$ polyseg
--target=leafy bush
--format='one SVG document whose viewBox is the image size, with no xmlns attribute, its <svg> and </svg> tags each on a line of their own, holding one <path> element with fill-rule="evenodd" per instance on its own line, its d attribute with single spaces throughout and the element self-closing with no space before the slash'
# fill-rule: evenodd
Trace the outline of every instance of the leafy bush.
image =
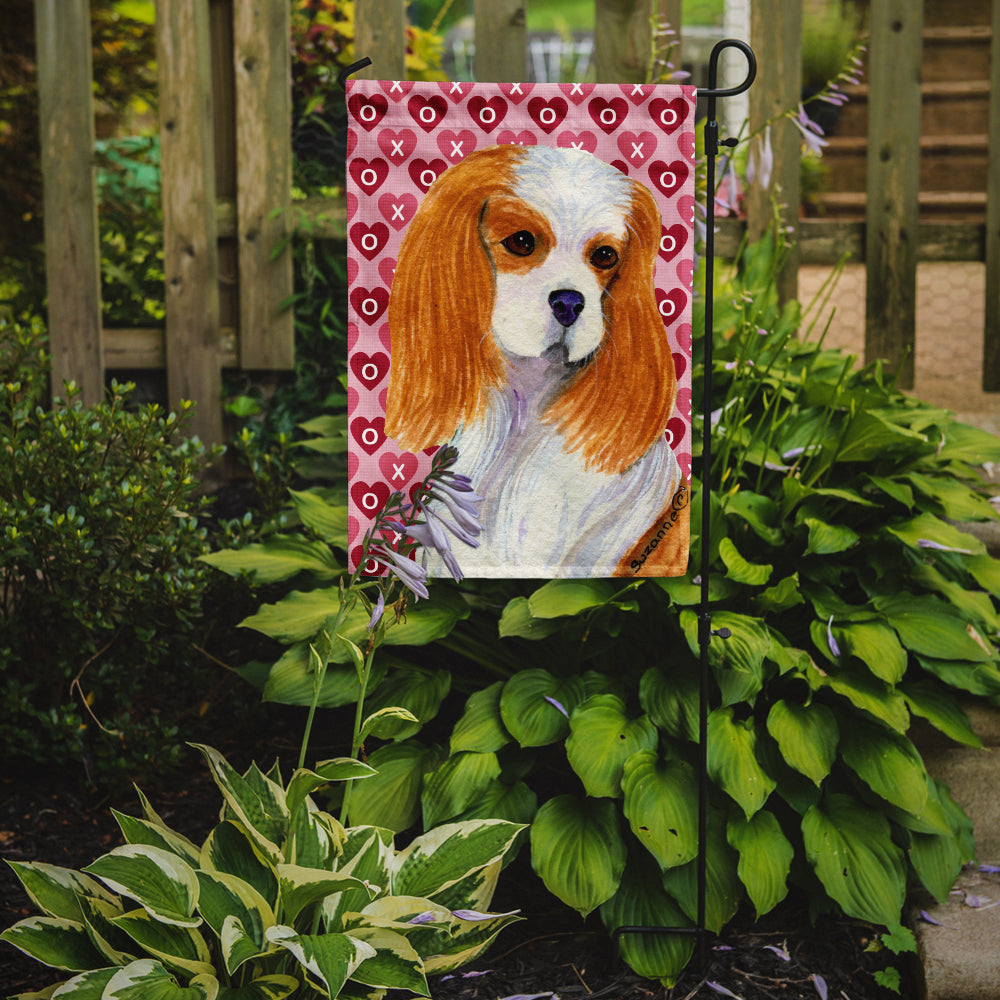
<svg viewBox="0 0 1000 1000">
<path fill-rule="evenodd" d="M 59 996 L 120 998 L 159 996 L 248 1000 L 312 997 L 379 998 L 396 988 L 429 997 L 426 974 L 450 971 L 474 959 L 517 914 L 487 912 L 503 860 L 521 827 L 501 821 L 448 824 L 397 850 L 390 831 L 365 825 L 347 829 L 316 806 L 310 795 L 330 782 L 368 779 L 373 769 L 349 757 L 298 769 L 285 786 L 276 767 L 265 774 L 254 764 L 242 776 L 210 747 L 201 747 L 225 802 L 221 819 L 200 847 L 166 825 L 140 793 L 144 819 L 114 813 L 127 841 L 79 872 L 46 864 L 15 862 L 10 865 L 43 915 L 25 919 L 4 931 L 0 938 L 55 969 L 78 973 L 59 988 Z"/>
<path fill-rule="evenodd" d="M 713 627 L 732 631 L 710 643 L 708 886 L 706 925 L 717 932 L 745 901 L 765 914 L 795 886 L 808 893 L 814 912 L 832 909 L 887 927 L 903 941 L 900 915 L 907 884 L 918 882 L 943 899 L 973 848 L 969 821 L 943 786 L 929 777 L 907 731 L 918 715 L 964 746 L 979 743 L 955 695 L 999 696 L 1000 563 L 954 522 L 995 518 L 975 465 L 1000 459 L 1000 440 L 897 391 L 878 363 L 855 370 L 853 359 L 796 336 L 805 323 L 798 303 L 779 307 L 773 281 L 782 251 L 769 239 L 748 248 L 716 295 L 712 469 L 697 465 L 711 484 L 710 595 Z M 466 582 L 460 589 L 437 583 L 434 600 L 416 605 L 395 642 L 433 642 L 420 664 L 406 663 L 406 647 L 369 689 L 369 703 L 403 707 L 426 725 L 452 686 L 472 692 L 449 735 L 447 753 L 418 739 L 420 724 L 401 724 L 368 758 L 380 773 L 357 788 L 351 800 L 351 819 L 398 829 L 489 816 L 531 823 L 532 863 L 552 893 L 583 914 L 598 910 L 608 929 L 637 924 L 688 925 L 696 919 L 697 798 L 700 580 L 689 577 L 639 581 Z M 292 496 L 308 541 L 290 531 L 226 558 L 268 581 L 288 580 L 289 594 L 244 622 L 289 645 L 278 663 L 252 671 L 268 699 L 305 704 L 312 691 L 307 648 L 336 597 L 345 514 L 325 492 Z M 638 973 L 671 982 L 691 955 L 690 937 L 625 936 L 622 953 Z M 342 667 L 330 669 L 322 695 L 328 705 L 350 703 L 357 683 L 345 653 Z M 433 671 L 426 662 L 438 648 L 459 653 L 476 668 Z M 692 567 L 700 566 L 702 490 L 694 488 Z M 693 372 L 696 414 L 705 382 L 697 340 Z M 341 424 L 314 425 L 335 450 L 344 435 Z"/>
<path fill-rule="evenodd" d="M 207 549 L 206 532 L 197 521 L 205 503 L 194 499 L 199 474 L 209 456 L 202 444 L 184 434 L 188 404 L 176 416 L 153 406 L 129 409 L 130 386 L 113 385 L 105 403 L 85 408 L 70 384 L 65 401 L 43 410 L 46 368 L 40 324 L 0 323 L 0 577 L 0 669 L 3 673 L 0 737 L 6 758 L 62 764 L 80 759 L 106 774 L 151 755 L 176 752 L 176 731 L 155 712 L 153 677 L 165 682 L 191 664 L 186 640 L 196 625 L 208 574 L 196 559 Z M 147 697 L 142 719 L 133 715 L 134 701 L 143 690 Z"/>
</svg>

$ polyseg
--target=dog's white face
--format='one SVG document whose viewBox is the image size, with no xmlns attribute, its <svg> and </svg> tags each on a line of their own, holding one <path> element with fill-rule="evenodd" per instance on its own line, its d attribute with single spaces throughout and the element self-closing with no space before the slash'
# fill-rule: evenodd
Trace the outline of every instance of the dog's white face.
<svg viewBox="0 0 1000 1000">
<path fill-rule="evenodd" d="M 525 158 L 515 167 L 515 183 L 509 192 L 489 198 L 480 221 L 480 236 L 494 267 L 496 286 L 492 333 L 498 347 L 510 356 L 546 359 L 554 364 L 581 361 L 594 352 L 605 338 L 604 298 L 628 250 L 627 214 L 631 205 L 632 190 L 629 180 L 615 168 L 583 151 L 528 146 Z"/>
</svg>

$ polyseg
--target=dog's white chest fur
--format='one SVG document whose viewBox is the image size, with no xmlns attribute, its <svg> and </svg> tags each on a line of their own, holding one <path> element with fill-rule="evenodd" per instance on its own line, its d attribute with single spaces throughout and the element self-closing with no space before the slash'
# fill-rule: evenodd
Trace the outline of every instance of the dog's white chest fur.
<svg viewBox="0 0 1000 1000">
<path fill-rule="evenodd" d="M 680 467 L 664 438 L 622 474 L 609 474 L 587 469 L 579 452 L 566 452 L 564 438 L 540 419 L 559 367 L 541 359 L 521 360 L 504 392 L 493 393 L 485 417 L 457 434 L 453 441 L 460 453 L 455 469 L 469 476 L 484 499 L 479 508 L 484 528 L 478 549 L 459 545 L 456 555 L 464 572 L 479 577 L 507 577 L 513 565 L 522 576 L 559 577 L 612 575 L 621 558 L 656 519 L 681 483 Z"/>
</svg>

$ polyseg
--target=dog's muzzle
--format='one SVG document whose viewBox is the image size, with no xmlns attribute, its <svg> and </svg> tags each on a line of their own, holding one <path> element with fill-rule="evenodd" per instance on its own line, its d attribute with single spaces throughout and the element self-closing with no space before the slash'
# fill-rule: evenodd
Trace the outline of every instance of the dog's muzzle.
<svg viewBox="0 0 1000 1000">
<path fill-rule="evenodd" d="M 575 322 L 582 312 L 584 305 L 584 296 L 575 290 L 567 289 L 559 289 L 549 294 L 548 301 L 553 314 L 558 323 L 564 327 L 569 327 Z"/>
</svg>

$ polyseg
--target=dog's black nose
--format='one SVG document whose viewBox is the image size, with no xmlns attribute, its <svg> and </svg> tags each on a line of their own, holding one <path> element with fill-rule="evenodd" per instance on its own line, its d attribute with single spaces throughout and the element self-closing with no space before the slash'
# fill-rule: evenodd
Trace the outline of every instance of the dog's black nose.
<svg viewBox="0 0 1000 1000">
<path fill-rule="evenodd" d="M 574 323 L 584 308 L 584 296 L 578 292 L 568 289 L 560 289 L 549 294 L 548 301 L 556 320 L 564 327 L 568 327 Z"/>
</svg>

